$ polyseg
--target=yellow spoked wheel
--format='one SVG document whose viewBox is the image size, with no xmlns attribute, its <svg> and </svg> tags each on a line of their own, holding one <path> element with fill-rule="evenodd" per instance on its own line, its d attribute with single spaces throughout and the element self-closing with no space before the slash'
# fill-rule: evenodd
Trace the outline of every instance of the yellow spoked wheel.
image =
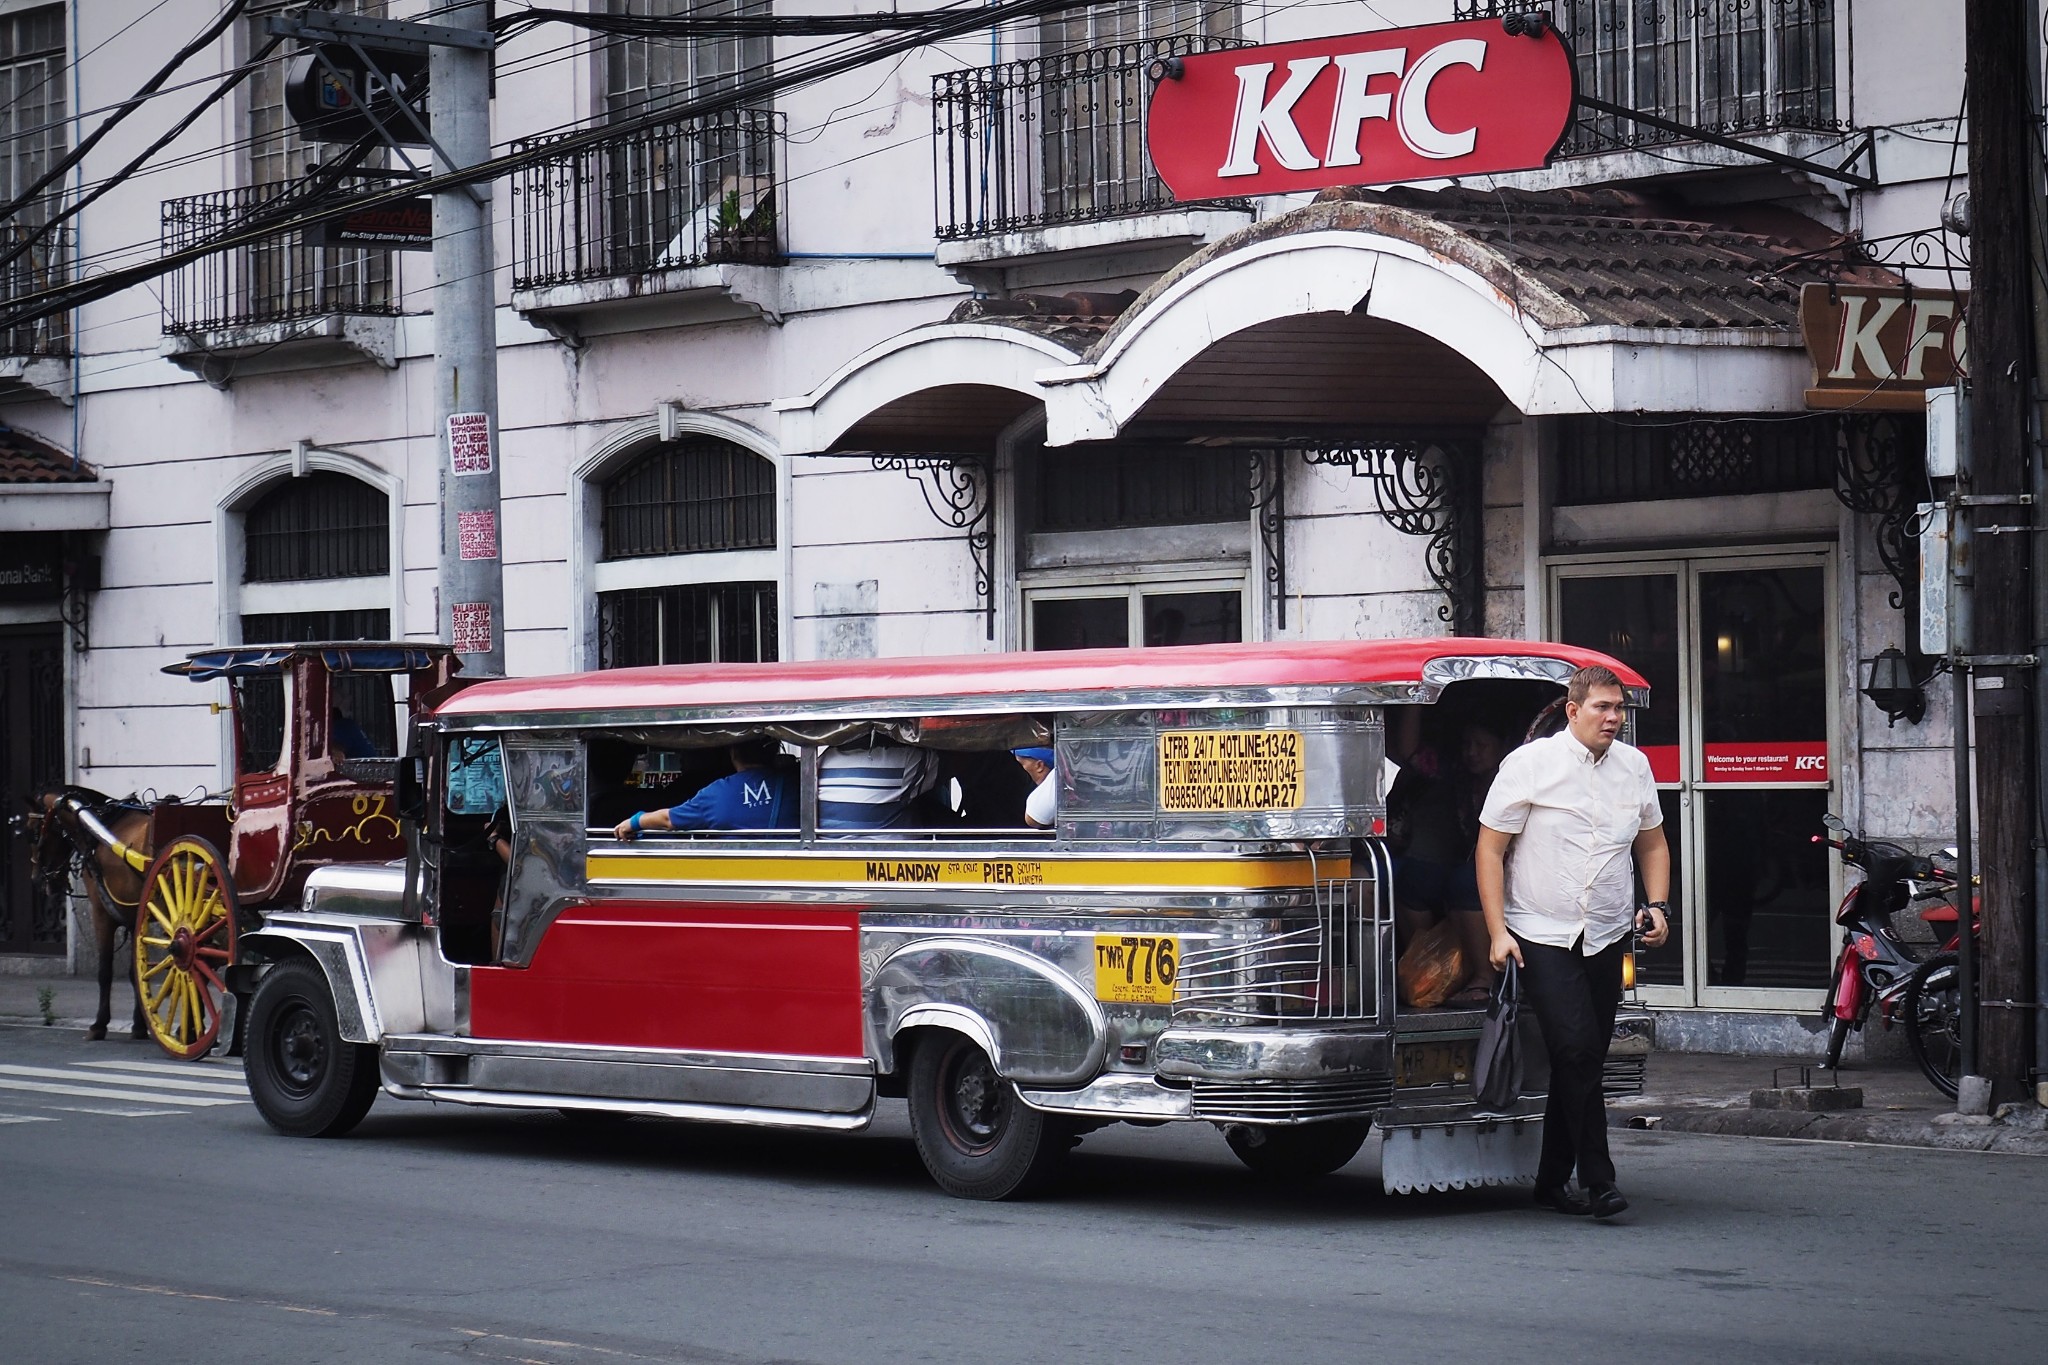
<svg viewBox="0 0 2048 1365">
<path fill-rule="evenodd" d="M 163 847 L 147 870 L 134 938 L 139 988 L 150 1033 L 167 1054 L 182 1061 L 202 1057 L 213 1045 L 221 1028 L 225 973 L 236 954 L 236 901 L 224 858 L 206 839 L 183 835 Z"/>
</svg>

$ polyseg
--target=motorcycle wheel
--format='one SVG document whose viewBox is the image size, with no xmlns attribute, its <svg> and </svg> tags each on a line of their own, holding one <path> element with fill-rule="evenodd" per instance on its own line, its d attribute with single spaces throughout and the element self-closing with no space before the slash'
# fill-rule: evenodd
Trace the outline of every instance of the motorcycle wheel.
<svg viewBox="0 0 2048 1365">
<path fill-rule="evenodd" d="M 1832 1021 L 1824 1067 L 1829 1070 L 1838 1069 L 1842 1053 L 1848 1036 L 1852 1028 L 1852 1021 L 1835 1016 Z"/>
<path fill-rule="evenodd" d="M 1961 1065 L 1961 997 L 1957 959 L 1954 953 L 1941 953 L 1925 962 L 1915 971 L 1904 994 L 1902 1008 L 1909 1045 L 1921 1069 L 1932 1084 L 1951 1099 L 1957 1095 Z"/>
</svg>

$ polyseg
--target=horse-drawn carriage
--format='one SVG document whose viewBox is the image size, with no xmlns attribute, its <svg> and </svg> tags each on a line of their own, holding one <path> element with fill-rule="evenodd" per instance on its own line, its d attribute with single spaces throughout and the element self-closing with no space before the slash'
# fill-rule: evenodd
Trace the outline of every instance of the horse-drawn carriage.
<svg viewBox="0 0 2048 1365">
<path fill-rule="evenodd" d="M 43 824 L 37 860 L 54 872 L 54 839 L 67 838 L 85 877 L 101 938 L 101 1007 L 94 1034 L 103 1036 L 109 1010 L 113 922 L 132 929 L 138 1036 L 144 1028 L 173 1058 L 195 1059 L 214 1047 L 226 1018 L 226 971 L 235 962 L 237 938 L 277 907 L 296 904 L 312 870 L 337 863 L 387 862 L 405 856 L 405 838 L 392 800 L 402 727 L 394 681 L 405 679 L 404 707 L 417 712 L 447 694 L 456 665 L 447 645 L 410 642 L 340 642 L 226 647 L 197 652 L 163 670 L 199 682 L 228 681 L 234 746 L 235 777 L 225 799 L 118 801 L 82 787 L 50 788 L 37 797 Z"/>
</svg>

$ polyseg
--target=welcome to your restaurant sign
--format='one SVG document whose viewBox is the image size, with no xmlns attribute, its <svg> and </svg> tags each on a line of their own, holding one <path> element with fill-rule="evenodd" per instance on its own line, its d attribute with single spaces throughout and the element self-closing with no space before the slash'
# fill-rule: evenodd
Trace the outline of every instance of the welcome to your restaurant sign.
<svg viewBox="0 0 2048 1365">
<path fill-rule="evenodd" d="M 1156 170 L 1178 200 L 1192 200 L 1515 171 L 1545 166 L 1567 130 L 1573 111 L 1575 81 L 1571 54 L 1548 24 L 1533 33 L 1508 33 L 1500 20 L 1488 18 L 1191 55 L 1159 64 L 1148 121 L 1148 144 Z"/>
</svg>

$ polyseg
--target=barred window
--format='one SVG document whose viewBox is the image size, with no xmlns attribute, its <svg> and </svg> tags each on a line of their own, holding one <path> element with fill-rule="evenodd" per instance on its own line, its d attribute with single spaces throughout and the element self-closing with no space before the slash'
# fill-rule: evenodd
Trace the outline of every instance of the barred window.
<svg viewBox="0 0 2048 1365">
<path fill-rule="evenodd" d="M 598 596 L 600 616 L 599 667 L 606 668 L 685 663 L 773 661 L 778 658 L 778 606 L 776 585 L 773 581 L 676 585 L 602 593 Z"/>
<path fill-rule="evenodd" d="M 1032 458 L 1027 515 L 1031 531 L 1095 531 L 1123 527 L 1181 525 L 1244 520 L 1250 512 L 1250 484 L 1245 451 L 1172 445 L 1150 446 L 1121 443 L 1105 447 L 1074 446 L 1039 450 Z"/>
<path fill-rule="evenodd" d="M 774 467 L 767 460 L 729 441 L 699 435 L 660 445 L 638 457 L 605 483 L 602 496 L 602 558 L 606 560 L 730 550 L 774 548 L 776 535 Z"/>
<path fill-rule="evenodd" d="M 244 583 L 262 583 L 379 576 L 389 573 L 390 502 L 384 491 L 337 472 L 323 471 L 279 481 L 246 511 L 244 521 L 245 560 Z"/>
<path fill-rule="evenodd" d="M 0 16 L 0 202 L 11 202 L 42 178 L 66 150 L 67 87 L 64 8 L 57 5 Z M 30 248 L 0 271 L 0 301 L 63 283 L 68 274 L 70 230 L 66 225 L 45 231 L 66 187 L 61 180 L 45 189 L 0 227 L 0 247 L 13 248 L 33 238 Z M 69 342 L 67 320 L 60 316 L 0 331 L 0 355 L 66 354 Z"/>
<path fill-rule="evenodd" d="M 1233 36 L 1239 23 L 1235 0 L 1141 0 L 1133 4 L 1091 7 L 1042 19 L 1041 38 L 1045 53 L 1071 53 L 1145 39 L 1191 36 Z"/>
</svg>

